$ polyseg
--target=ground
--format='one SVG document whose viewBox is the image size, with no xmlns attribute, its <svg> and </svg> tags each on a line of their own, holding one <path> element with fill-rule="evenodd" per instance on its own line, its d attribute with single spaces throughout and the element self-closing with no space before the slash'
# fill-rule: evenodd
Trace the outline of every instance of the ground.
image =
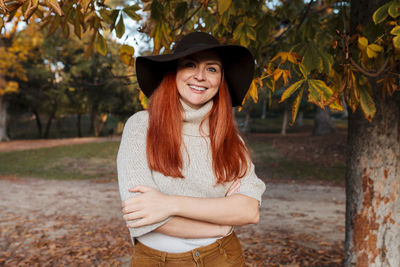
<svg viewBox="0 0 400 267">
<path fill-rule="evenodd" d="M 21 265 L 32 266 L 40 262 L 40 266 L 67 265 L 76 265 L 127 266 L 132 248 L 122 217 L 118 190 L 116 181 L 104 181 L 92 180 L 76 181 L 50 180 L 4 176 L 0 180 L 0 193 L 2 200 L 0 204 L 0 265 L 11 266 Z M 345 204 L 345 195 L 343 185 L 333 186 L 327 183 L 266 180 L 267 189 L 263 197 L 260 224 L 235 228 L 243 245 L 248 266 L 340 266 L 343 259 Z M 325 148 L 318 146 L 318 138 L 313 139 L 305 135 L 294 136 L 290 139 L 273 135 L 268 136 L 277 148 L 288 157 L 312 158 L 312 155 L 322 155 Z M 0 151 L 48 146 L 66 144 L 67 141 L 40 141 L 41 145 L 35 142 L 8 143 L 7 149 L 0 142 Z M 334 138 L 328 137 L 325 141 L 331 151 L 338 150 L 336 158 L 341 161 L 343 147 L 337 142 L 327 140 L 338 140 L 345 137 L 339 135 Z M 102 141 L 97 138 L 85 141 Z"/>
</svg>

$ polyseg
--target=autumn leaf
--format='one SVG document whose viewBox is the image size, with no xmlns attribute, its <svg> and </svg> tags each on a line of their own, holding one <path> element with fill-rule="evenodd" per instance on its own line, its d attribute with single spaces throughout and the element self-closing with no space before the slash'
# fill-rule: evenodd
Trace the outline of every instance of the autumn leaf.
<svg viewBox="0 0 400 267">
<path fill-rule="evenodd" d="M 221 15 L 227 10 L 228 10 L 228 9 L 232 3 L 232 0 L 217 0 L 218 13 Z"/>
<path fill-rule="evenodd" d="M 120 49 L 120 53 L 121 61 L 125 64 L 129 66 L 133 66 L 134 64 L 134 56 L 133 58 L 134 53 L 134 49 L 132 46 L 126 45 L 122 45 Z"/>
<path fill-rule="evenodd" d="M 117 24 L 115 29 L 117 37 L 120 38 L 124 35 L 125 31 L 125 25 L 124 23 L 122 14 L 120 14 L 119 20 Z"/>
<path fill-rule="evenodd" d="M 303 96 L 304 86 L 299 92 L 294 101 L 292 105 L 291 117 L 291 121 L 290 125 L 293 125 L 296 119 L 301 102 L 302 96 Z"/>
<path fill-rule="evenodd" d="M 367 54 L 369 58 L 375 58 L 379 55 L 377 54 L 383 50 L 384 49 L 380 46 L 375 44 L 370 44 L 369 46 L 368 44 L 367 50 Z"/>
<path fill-rule="evenodd" d="M 303 84 L 305 80 L 301 80 L 297 82 L 288 87 L 283 93 L 280 100 L 280 103 L 284 101 L 288 98 Z"/>
<path fill-rule="evenodd" d="M 97 51 L 102 55 L 105 56 L 107 55 L 107 46 L 106 41 L 100 33 L 98 33 L 97 41 L 96 46 Z"/>
<path fill-rule="evenodd" d="M 377 9 L 374 13 L 372 17 L 375 24 L 378 24 L 382 22 L 387 18 L 388 14 L 388 9 L 392 2 L 389 2 Z"/>
<path fill-rule="evenodd" d="M 364 115 L 367 120 L 371 122 L 376 112 L 376 109 L 374 101 L 369 92 L 363 87 L 359 92 L 360 94 L 360 105 Z"/>
<path fill-rule="evenodd" d="M 59 16 L 63 16 L 64 14 L 62 10 L 59 5 L 58 1 L 56 0 L 45 0 L 45 1 L 47 5 L 48 6 L 52 8 Z"/>
<path fill-rule="evenodd" d="M 140 102 L 143 108 L 146 109 L 148 108 L 148 99 L 140 89 L 139 98 Z"/>
</svg>

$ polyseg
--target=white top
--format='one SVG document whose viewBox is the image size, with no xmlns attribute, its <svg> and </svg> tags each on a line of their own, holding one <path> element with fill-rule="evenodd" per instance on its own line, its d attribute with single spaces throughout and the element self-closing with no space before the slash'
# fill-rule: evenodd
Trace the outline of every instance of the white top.
<svg viewBox="0 0 400 267">
<path fill-rule="evenodd" d="M 156 171 L 150 170 L 147 163 L 146 150 L 146 139 L 148 124 L 148 111 L 137 112 L 129 118 L 125 125 L 117 158 L 118 181 L 122 201 L 137 194 L 127 191 L 137 185 L 145 185 L 150 186 L 168 195 L 179 195 L 195 197 L 224 197 L 232 182 L 215 186 L 216 178 L 213 171 L 208 126 L 208 120 L 203 125 L 202 131 L 199 130 L 201 120 L 211 109 L 213 103 L 210 101 L 196 111 L 181 101 L 184 109 L 183 133 L 183 145 L 181 150 L 183 162 L 182 173 L 185 179 L 168 177 Z M 147 246 L 161 251 L 178 253 L 188 251 L 214 242 L 218 238 L 211 238 L 189 239 L 173 237 L 152 231 L 168 221 L 171 217 L 160 222 L 133 229 L 129 228 L 133 243 L 135 238 Z M 256 199 L 261 203 L 261 197 L 265 189 L 265 184 L 255 175 L 254 166 L 251 162 L 247 173 L 241 180 L 241 184 L 237 193 L 243 194 Z"/>
</svg>

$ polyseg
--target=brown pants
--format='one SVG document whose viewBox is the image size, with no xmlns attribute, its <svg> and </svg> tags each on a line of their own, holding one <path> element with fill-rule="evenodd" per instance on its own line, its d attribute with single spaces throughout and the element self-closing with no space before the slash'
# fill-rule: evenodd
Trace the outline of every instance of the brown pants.
<svg viewBox="0 0 400 267">
<path fill-rule="evenodd" d="M 205 267 L 231 267 L 236 266 L 241 267 L 245 266 L 245 263 L 242 248 L 238 239 L 234 232 L 233 233 L 209 245 L 205 246 L 183 253 L 170 253 L 164 252 L 150 248 L 138 242 L 134 245 L 134 252 L 130 264 L 131 267 L 152 267 L 154 266 L 159 267 L 163 266 L 168 267 L 184 267 L 188 266 Z"/>
</svg>

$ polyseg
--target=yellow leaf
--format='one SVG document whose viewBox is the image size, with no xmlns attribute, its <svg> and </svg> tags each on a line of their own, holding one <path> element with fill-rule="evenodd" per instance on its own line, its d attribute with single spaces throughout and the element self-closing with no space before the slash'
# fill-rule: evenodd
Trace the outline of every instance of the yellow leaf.
<svg viewBox="0 0 400 267">
<path fill-rule="evenodd" d="M 134 49 L 132 46 L 126 45 L 122 45 L 120 49 L 120 56 L 123 63 L 129 66 L 133 66 L 134 64 L 134 56 L 133 58 L 134 53 Z"/>
<path fill-rule="evenodd" d="M 62 10 L 59 5 L 57 0 L 45 0 L 45 1 L 47 5 L 48 6 L 54 10 L 59 16 L 63 16 L 64 15 Z"/>
<path fill-rule="evenodd" d="M 85 13 L 86 13 L 86 12 L 91 1 L 89 0 L 80 0 L 82 6 Z"/>
<path fill-rule="evenodd" d="M 274 69 L 273 75 L 273 79 L 275 82 L 279 79 L 283 72 L 284 71 L 280 69 L 276 69 L 275 71 Z"/>
<path fill-rule="evenodd" d="M 363 112 L 364 116 L 367 120 L 371 122 L 376 112 L 376 109 L 374 101 L 369 93 L 364 86 L 360 91 L 360 105 Z"/>
<path fill-rule="evenodd" d="M 217 1 L 218 7 L 218 13 L 221 15 L 229 8 L 232 2 L 232 0 L 219 0 Z"/>
<path fill-rule="evenodd" d="M 383 49 L 383 47 L 376 44 L 371 44 L 367 46 L 369 47 L 367 48 L 369 48 L 376 52 L 381 52 Z"/>
<path fill-rule="evenodd" d="M 377 57 L 379 52 L 381 52 L 383 48 L 380 46 L 375 44 L 371 44 L 367 46 L 367 56 L 370 58 L 375 58 Z"/>
<path fill-rule="evenodd" d="M 284 81 L 284 82 L 285 87 L 287 85 L 289 81 L 288 81 L 290 77 L 290 71 L 288 70 L 282 70 L 282 77 Z"/>
<path fill-rule="evenodd" d="M 329 105 L 330 109 L 341 111 L 344 111 L 344 108 L 340 100 L 340 97 L 339 97 Z"/>
<path fill-rule="evenodd" d="M 359 37 L 358 40 L 358 46 L 362 51 L 366 49 L 368 45 L 368 41 L 367 38 L 363 37 Z"/>
<path fill-rule="evenodd" d="M 390 33 L 393 35 L 400 35 L 400 26 L 396 25 L 391 31 Z"/>
<path fill-rule="evenodd" d="M 288 87 L 283 93 L 280 100 L 280 103 L 284 101 L 288 98 L 303 84 L 304 80 L 301 80 L 297 82 Z"/>
<path fill-rule="evenodd" d="M 17 82 L 13 81 L 9 81 L 9 83 L 8 81 L 4 90 L 3 89 L 3 94 L 15 93 L 19 92 L 18 91 L 19 86 Z"/>
<path fill-rule="evenodd" d="M 251 96 L 255 104 L 256 103 L 258 102 L 258 89 L 257 84 L 261 84 L 260 83 L 258 79 L 260 78 L 257 78 L 253 80 L 250 86 L 248 93 L 250 93 Z"/>
<path fill-rule="evenodd" d="M 140 89 L 139 98 L 140 102 L 143 108 L 146 109 L 148 108 L 148 99 Z"/>
<path fill-rule="evenodd" d="M 107 45 L 105 40 L 101 34 L 99 32 L 98 35 L 96 46 L 97 51 L 102 55 L 105 56 L 107 55 Z"/>
<path fill-rule="evenodd" d="M 395 48 L 399 49 L 400 47 L 400 35 L 398 35 L 394 37 L 393 40 L 393 44 L 395 47 Z"/>
<path fill-rule="evenodd" d="M 292 105 L 291 117 L 292 121 L 291 121 L 290 125 L 293 125 L 297 116 L 301 101 L 303 95 L 304 87 L 303 87 L 298 94 L 295 99 Z"/>
</svg>

